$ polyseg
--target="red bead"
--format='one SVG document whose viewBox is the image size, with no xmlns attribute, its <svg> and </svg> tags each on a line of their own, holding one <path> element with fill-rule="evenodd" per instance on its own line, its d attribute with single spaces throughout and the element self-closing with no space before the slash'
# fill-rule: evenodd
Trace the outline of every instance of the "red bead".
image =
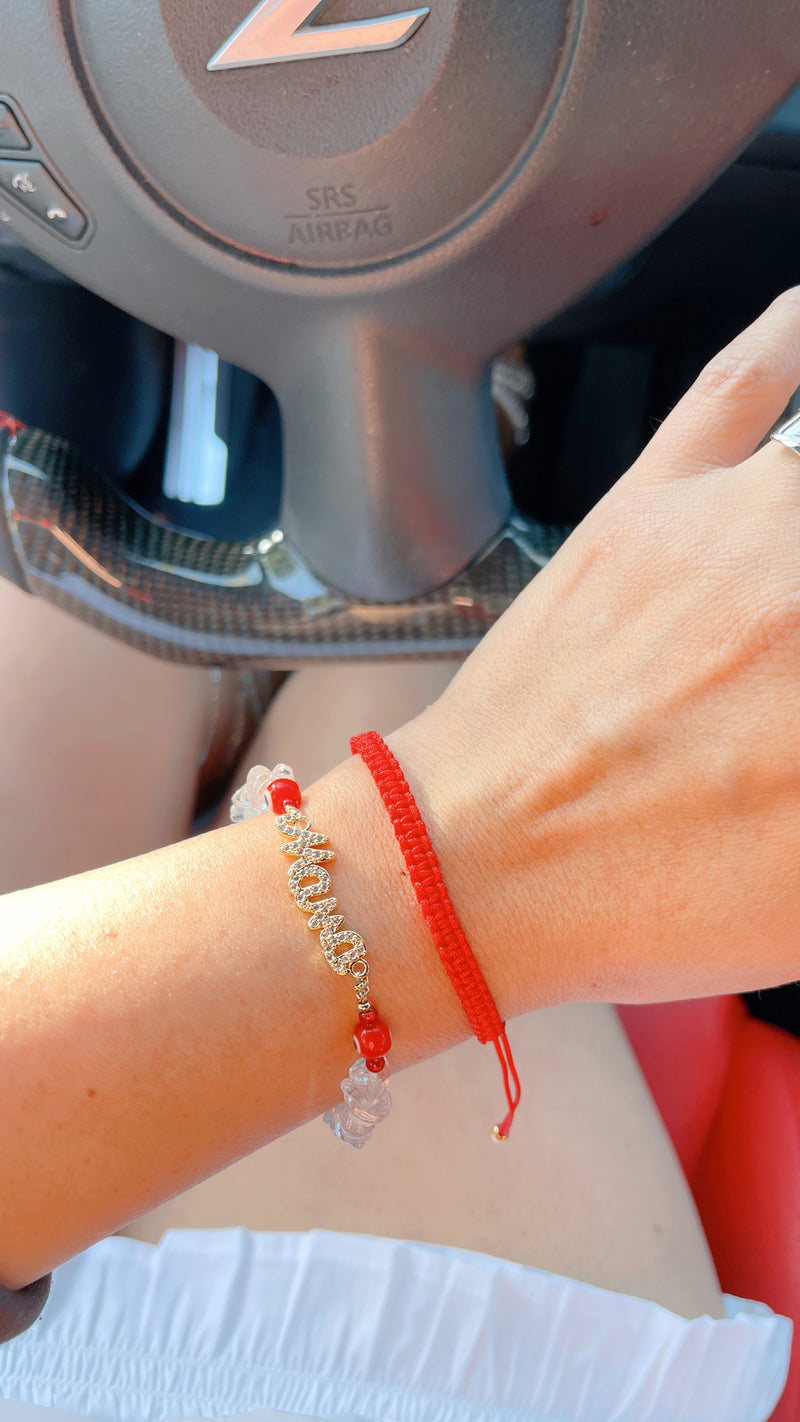
<svg viewBox="0 0 800 1422">
<path fill-rule="evenodd" d="M 371 1008 L 360 1009 L 360 1016 L 359 1025 L 372 1025 L 378 1021 L 378 1016 L 375 1010 Z"/>
<path fill-rule="evenodd" d="M 367 1059 L 365 1062 L 366 1067 L 370 1072 L 378 1074 L 386 1065 L 384 1057 L 379 1057 L 377 1058 Z"/>
<path fill-rule="evenodd" d="M 272 809 L 275 814 L 282 814 L 287 804 L 299 808 L 301 804 L 302 796 L 299 786 L 295 781 L 287 778 L 279 778 L 270 782 L 267 787 L 271 799 Z"/>
<path fill-rule="evenodd" d="M 354 1032 L 354 1045 L 361 1055 L 368 1060 L 382 1057 L 390 1050 L 392 1042 L 391 1034 L 386 1024 L 374 1013 L 375 1018 L 373 1022 L 365 1023 L 362 1018 Z"/>
</svg>

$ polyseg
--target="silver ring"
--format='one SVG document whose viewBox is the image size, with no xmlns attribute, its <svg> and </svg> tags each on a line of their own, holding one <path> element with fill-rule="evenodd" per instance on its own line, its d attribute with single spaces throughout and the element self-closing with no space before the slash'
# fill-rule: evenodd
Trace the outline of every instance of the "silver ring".
<svg viewBox="0 0 800 1422">
<path fill-rule="evenodd" d="M 771 438 L 799 454 L 800 454 L 800 409 L 791 418 L 772 433 Z"/>
</svg>

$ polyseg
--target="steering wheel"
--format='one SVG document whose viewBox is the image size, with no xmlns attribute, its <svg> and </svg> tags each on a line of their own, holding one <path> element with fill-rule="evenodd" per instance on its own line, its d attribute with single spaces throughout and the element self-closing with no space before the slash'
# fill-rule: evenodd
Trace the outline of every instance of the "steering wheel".
<svg viewBox="0 0 800 1422">
<path fill-rule="evenodd" d="M 79 283 L 179 339 L 205 347 L 263 379 L 278 396 L 283 420 L 284 476 L 280 523 L 251 544 L 224 544 L 166 528 L 120 496 L 59 439 L 10 425 L 3 434 L 0 570 L 23 586 L 151 652 L 211 664 L 288 664 L 313 656 L 460 652 L 471 646 L 557 545 L 562 531 L 540 529 L 513 513 L 495 431 L 488 370 L 494 354 L 568 305 L 666 225 L 739 151 L 800 77 L 800 29 L 792 0 L 726 0 L 436 0 L 399 12 L 396 0 L 262 0 L 250 14 L 241 0 L 4 0 L 0 65 L 0 217 L 25 245 Z"/>
</svg>

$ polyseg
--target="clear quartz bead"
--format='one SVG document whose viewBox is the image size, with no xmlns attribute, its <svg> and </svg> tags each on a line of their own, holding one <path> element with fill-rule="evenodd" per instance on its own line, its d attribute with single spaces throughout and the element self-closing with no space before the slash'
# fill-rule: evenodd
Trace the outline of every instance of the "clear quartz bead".
<svg viewBox="0 0 800 1422">
<path fill-rule="evenodd" d="M 239 788 L 234 794 L 231 801 L 230 818 L 232 823 L 239 823 L 267 811 L 272 811 L 267 789 L 269 783 L 276 778 L 294 779 L 294 774 L 290 766 L 281 763 L 272 770 L 264 766 L 255 766 L 249 771 L 245 785 Z"/>
<path fill-rule="evenodd" d="M 375 1127 L 388 1116 L 391 1106 L 391 1097 L 387 1084 L 388 1070 L 385 1066 L 380 1073 L 369 1072 L 363 1057 L 359 1057 L 350 1068 L 348 1077 L 341 1081 L 343 1101 L 325 1113 L 323 1118 L 337 1139 L 355 1149 L 361 1149 L 369 1140 Z"/>
</svg>

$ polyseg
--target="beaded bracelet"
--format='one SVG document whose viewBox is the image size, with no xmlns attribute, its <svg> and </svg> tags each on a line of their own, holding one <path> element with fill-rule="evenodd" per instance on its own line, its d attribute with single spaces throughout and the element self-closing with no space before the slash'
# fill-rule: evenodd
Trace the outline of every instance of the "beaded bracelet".
<svg viewBox="0 0 800 1422">
<path fill-rule="evenodd" d="M 302 794 L 290 766 L 281 763 L 271 771 L 262 765 L 251 768 L 245 784 L 232 797 L 230 820 L 236 823 L 272 809 L 279 834 L 288 842 L 281 845 L 282 852 L 295 860 L 288 872 L 289 889 L 299 910 L 308 915 L 307 927 L 320 932 L 320 943 L 326 960 L 336 974 L 354 979 L 358 1016 L 352 1039 L 359 1055 L 341 1084 L 344 1101 L 325 1113 L 323 1118 L 338 1140 L 359 1150 L 368 1142 L 376 1125 L 388 1116 L 391 1105 L 385 1056 L 391 1046 L 391 1033 L 370 1002 L 368 953 L 362 936 L 345 926 L 343 915 L 336 912 L 338 901 L 331 893 L 331 876 L 323 865 L 335 859 L 333 850 L 326 848 L 327 836 L 313 828 L 309 816 L 301 809 Z"/>
</svg>

